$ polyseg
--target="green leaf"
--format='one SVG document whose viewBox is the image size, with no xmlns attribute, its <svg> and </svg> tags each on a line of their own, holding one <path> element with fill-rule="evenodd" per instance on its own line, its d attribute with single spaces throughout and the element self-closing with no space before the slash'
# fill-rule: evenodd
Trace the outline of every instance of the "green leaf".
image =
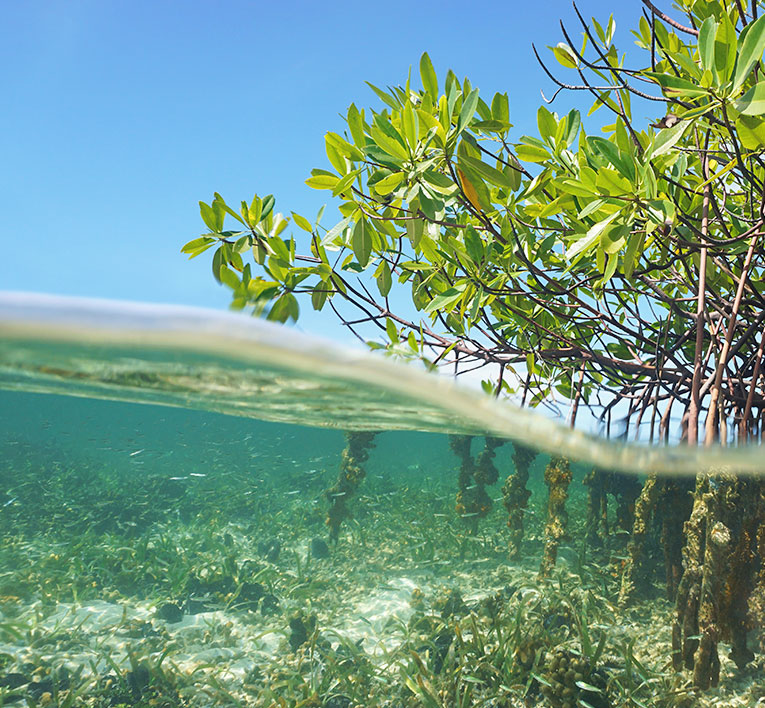
<svg viewBox="0 0 765 708">
<path fill-rule="evenodd" d="M 271 213 L 274 207 L 275 203 L 275 199 L 272 195 L 268 195 L 262 199 L 262 207 L 259 219 L 260 222 L 264 221 Z"/>
<path fill-rule="evenodd" d="M 384 103 L 397 112 L 401 107 L 397 101 L 391 96 L 369 82 L 365 82 L 375 93 Z"/>
<path fill-rule="evenodd" d="M 290 249 L 283 239 L 276 236 L 274 236 L 268 239 L 268 245 L 272 253 L 278 258 L 288 263 L 291 261 L 290 253 Z"/>
<path fill-rule="evenodd" d="M 552 48 L 553 53 L 558 62 L 563 66 L 567 68 L 576 68 L 579 62 L 577 56 L 568 44 L 562 43 L 558 43 L 557 46 Z"/>
<path fill-rule="evenodd" d="M 362 113 L 359 112 L 356 106 L 352 103 L 348 109 L 347 118 L 348 126 L 354 141 L 357 145 L 362 146 L 365 144 L 366 140 L 364 132 L 364 122 Z"/>
<path fill-rule="evenodd" d="M 424 227 L 424 223 L 422 219 L 408 219 L 406 222 L 406 229 L 407 235 L 414 249 L 417 250 L 419 246 L 423 233 Z"/>
<path fill-rule="evenodd" d="M 543 148 L 531 145 L 522 144 L 518 144 L 515 151 L 518 159 L 527 162 L 538 163 L 542 163 L 546 161 L 550 158 L 550 153 Z"/>
<path fill-rule="evenodd" d="M 486 132 L 491 132 L 498 133 L 506 131 L 512 126 L 509 123 L 491 119 L 493 120 L 483 120 L 475 121 L 472 127 L 476 130 L 480 130 Z"/>
<path fill-rule="evenodd" d="M 423 87 L 433 100 L 435 101 L 438 96 L 438 83 L 436 74 L 430 58 L 427 53 L 423 53 L 420 60 L 420 74 Z"/>
<path fill-rule="evenodd" d="M 241 283 L 239 279 L 233 271 L 228 268 L 224 263 L 219 272 L 221 282 L 225 285 L 234 290 L 237 290 Z"/>
<path fill-rule="evenodd" d="M 607 201 L 603 199 L 594 199 L 596 200 L 589 201 L 586 205 L 577 215 L 577 219 L 581 220 L 593 213 L 602 207 Z"/>
<path fill-rule="evenodd" d="M 765 14 L 748 25 L 739 38 L 738 58 L 733 81 L 733 92 L 737 91 L 745 82 L 752 69 L 761 58 L 765 49 Z"/>
<path fill-rule="evenodd" d="M 597 243 L 599 242 L 601 235 L 607 226 L 618 216 L 620 212 L 615 212 L 590 228 L 585 236 L 574 242 L 571 246 L 566 249 L 566 257 L 573 265 L 577 256 L 584 253 Z"/>
<path fill-rule="evenodd" d="M 314 189 L 334 189 L 340 178 L 334 175 L 321 174 L 308 178 L 305 182 L 305 184 Z"/>
<path fill-rule="evenodd" d="M 693 98 L 708 95 L 709 91 L 692 82 L 674 75 L 657 72 L 646 71 L 642 74 L 653 79 L 664 89 L 664 93 L 669 97 L 680 97 Z"/>
<path fill-rule="evenodd" d="M 259 223 L 263 204 L 261 199 L 256 194 L 248 208 L 248 214 L 250 225 L 254 226 Z M 244 201 L 243 203 L 243 210 L 244 208 Z"/>
<path fill-rule="evenodd" d="M 601 167 L 598 171 L 595 182 L 598 188 L 607 194 L 612 195 L 622 195 L 631 193 L 633 187 L 632 183 L 620 175 L 617 171 L 607 167 Z"/>
<path fill-rule="evenodd" d="M 445 206 L 443 200 L 436 197 L 431 198 L 431 197 L 423 192 L 421 192 L 419 198 L 421 210 L 428 220 L 433 221 L 443 218 L 443 211 Z"/>
<path fill-rule="evenodd" d="M 221 283 L 220 272 L 223 261 L 222 252 L 224 247 L 222 246 L 215 251 L 212 262 L 212 272 L 215 279 L 218 283 Z"/>
<path fill-rule="evenodd" d="M 698 43 L 699 56 L 702 68 L 706 70 L 714 70 L 715 66 L 715 36 L 717 28 L 717 23 L 714 17 L 710 15 L 702 24 L 699 30 Z"/>
<path fill-rule="evenodd" d="M 370 132 L 373 140 L 382 150 L 394 157 L 404 160 L 409 159 L 409 153 L 405 146 L 405 142 L 396 129 L 384 118 L 378 116 L 371 128 Z"/>
<path fill-rule="evenodd" d="M 291 318 L 296 321 L 299 314 L 299 307 L 296 299 L 292 293 L 285 293 L 272 304 L 267 317 L 268 320 L 284 323 Z"/>
<path fill-rule="evenodd" d="M 215 238 L 207 236 L 202 236 L 187 243 L 182 247 L 181 252 L 189 254 L 190 259 L 197 256 L 212 246 L 217 240 Z"/>
<path fill-rule="evenodd" d="M 634 161 L 620 150 L 615 143 L 600 137 L 588 137 L 587 141 L 596 151 L 607 159 L 609 163 L 615 167 L 621 175 L 631 182 L 635 180 L 635 168 Z"/>
<path fill-rule="evenodd" d="M 328 132 L 325 136 L 325 142 L 333 147 L 342 155 L 353 161 L 360 161 L 364 159 L 364 155 L 358 148 L 351 144 L 338 134 L 333 132 Z"/>
<path fill-rule="evenodd" d="M 741 115 L 735 122 L 739 140 L 744 147 L 749 150 L 761 150 L 765 145 L 765 120 L 755 116 Z"/>
<path fill-rule="evenodd" d="M 504 171 L 508 178 L 511 191 L 515 191 L 521 186 L 522 168 L 519 161 L 514 155 L 510 154 L 507 158 L 507 162 L 511 163 L 509 167 L 505 167 Z"/>
<path fill-rule="evenodd" d="M 604 231 L 601 238 L 601 246 L 606 254 L 612 255 L 618 252 L 624 245 L 629 234 L 629 226 L 622 224 Z"/>
<path fill-rule="evenodd" d="M 765 79 L 756 84 L 750 89 L 738 100 L 734 102 L 734 105 L 741 114 L 750 116 L 755 115 L 760 115 L 765 113 Z"/>
<path fill-rule="evenodd" d="M 264 263 L 268 254 L 267 246 L 262 242 L 259 241 L 253 244 L 252 250 L 254 259 L 257 264 L 262 266 Z"/>
<path fill-rule="evenodd" d="M 388 175 L 374 184 L 374 190 L 380 194 L 385 195 L 390 193 L 394 190 L 401 184 L 405 177 L 403 173 L 399 172 L 395 172 L 392 174 Z"/>
<path fill-rule="evenodd" d="M 219 193 L 215 192 L 214 195 L 213 207 L 217 203 L 225 212 L 229 214 L 241 223 L 245 225 L 246 224 L 242 217 L 238 214 L 226 204 L 222 197 Z"/>
<path fill-rule="evenodd" d="M 466 249 L 469 256 L 475 263 L 480 265 L 484 257 L 484 244 L 478 232 L 472 226 L 468 225 L 464 233 L 464 240 Z"/>
<path fill-rule="evenodd" d="M 578 180 L 569 179 L 561 181 L 561 186 L 570 194 L 587 198 L 594 198 L 598 191 L 594 185 L 591 186 Z"/>
<path fill-rule="evenodd" d="M 413 148 L 417 146 L 419 133 L 419 125 L 417 115 L 412 107 L 411 103 L 407 103 L 401 114 L 402 121 L 402 125 L 404 136 L 408 145 Z"/>
<path fill-rule="evenodd" d="M 386 329 L 386 333 L 391 343 L 395 343 L 399 342 L 399 334 L 394 321 L 387 317 L 385 325 Z"/>
<path fill-rule="evenodd" d="M 201 201 L 199 203 L 201 216 L 206 226 L 214 233 L 219 233 L 222 231 L 225 211 L 213 201 L 213 207 Z"/>
<path fill-rule="evenodd" d="M 330 288 L 331 287 L 327 281 L 323 280 L 316 285 L 311 294 L 312 305 L 315 311 L 319 311 L 322 309 L 327 300 Z"/>
<path fill-rule="evenodd" d="M 543 140 L 548 141 L 555 137 L 557 130 L 557 123 L 551 112 L 544 106 L 540 106 L 537 113 L 537 122 L 540 135 Z"/>
<path fill-rule="evenodd" d="M 440 194 L 449 195 L 453 193 L 455 188 L 455 184 L 450 177 L 435 170 L 430 169 L 424 171 L 422 175 L 427 184 Z"/>
<path fill-rule="evenodd" d="M 509 124 L 510 117 L 509 112 L 509 101 L 507 93 L 496 93 L 492 99 L 491 110 L 492 119 Z"/>
<path fill-rule="evenodd" d="M 737 33 L 727 14 L 723 13 L 720 21 L 717 27 L 714 44 L 715 60 L 715 68 L 720 85 L 727 83 L 732 75 L 735 67 L 737 54 Z"/>
<path fill-rule="evenodd" d="M 391 271 L 387 261 L 383 260 L 378 268 L 377 283 L 380 294 L 384 297 L 387 297 L 391 289 L 392 281 Z"/>
<path fill-rule="evenodd" d="M 512 191 L 513 180 L 502 172 L 478 159 L 463 154 L 460 158 L 460 166 L 464 167 L 466 164 L 469 169 L 475 170 L 482 178 L 495 185 Z"/>
<path fill-rule="evenodd" d="M 627 247 L 624 254 L 623 261 L 623 270 L 624 274 L 628 279 L 631 278 L 634 268 L 640 257 L 645 241 L 645 234 L 632 234 L 627 236 Z"/>
<path fill-rule="evenodd" d="M 310 222 L 304 217 L 292 211 L 292 216 L 295 223 L 303 230 L 309 233 L 313 233 L 313 228 Z"/>
<path fill-rule="evenodd" d="M 370 257 L 372 249 L 372 232 L 364 217 L 360 217 L 357 221 L 354 227 L 351 238 L 351 243 L 353 252 L 357 260 L 362 267 L 366 267 Z"/>
<path fill-rule="evenodd" d="M 464 98 L 457 125 L 457 134 L 460 134 L 473 118 L 475 114 L 479 96 L 479 91 L 477 88 L 472 90 L 468 96 Z"/>
<path fill-rule="evenodd" d="M 333 188 L 332 191 L 333 196 L 343 195 L 354 182 L 360 173 L 361 169 L 357 169 L 350 172 L 337 182 Z"/>
<path fill-rule="evenodd" d="M 333 243 L 336 238 L 345 231 L 352 219 L 351 217 L 347 217 L 338 223 L 327 232 L 321 241 L 321 245 L 325 246 Z"/>
<path fill-rule="evenodd" d="M 686 129 L 691 123 L 691 121 L 682 120 L 671 127 L 660 130 L 655 137 L 651 149 L 649 147 L 647 159 L 652 159 L 669 151 L 682 137 Z"/>
<path fill-rule="evenodd" d="M 567 115 L 565 119 L 559 123 L 558 132 L 556 135 L 556 142 L 564 142 L 566 146 L 571 146 L 576 141 L 581 125 L 581 117 L 579 111 L 572 109 Z"/>
<path fill-rule="evenodd" d="M 465 284 L 460 287 L 456 287 L 450 288 L 435 297 L 424 309 L 425 313 L 430 314 L 439 310 L 443 309 L 447 310 L 464 296 Z"/>
</svg>

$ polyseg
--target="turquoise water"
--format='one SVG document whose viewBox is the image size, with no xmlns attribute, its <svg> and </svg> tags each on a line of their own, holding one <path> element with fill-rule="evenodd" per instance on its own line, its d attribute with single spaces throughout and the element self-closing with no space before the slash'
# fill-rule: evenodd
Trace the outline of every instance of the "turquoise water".
<svg viewBox="0 0 765 708">
<path fill-rule="evenodd" d="M 764 634 L 758 609 L 761 560 L 751 546 L 748 635 L 752 658 L 739 667 L 721 641 L 719 686 L 712 693 L 696 690 L 689 669 L 671 669 L 673 624 L 684 527 L 693 503 L 694 473 L 724 463 L 743 471 L 761 471 L 761 453 L 752 449 L 701 453 L 609 443 L 429 375 L 243 318 L 192 310 L 8 295 L 0 301 L 0 705 L 95 706 L 316 706 L 321 708 L 495 706 L 754 706 L 765 693 L 762 677 Z M 756 537 L 762 480 L 751 476 L 736 487 L 751 537 Z M 654 472 L 661 490 L 642 537 L 635 529 L 635 501 Z M 734 549 L 741 531 L 721 516 L 730 529 Z M 640 572 L 629 576 L 629 562 L 639 563 Z M 551 501 L 562 489 L 565 505 Z M 693 642 L 700 623 L 683 640 Z"/>
</svg>

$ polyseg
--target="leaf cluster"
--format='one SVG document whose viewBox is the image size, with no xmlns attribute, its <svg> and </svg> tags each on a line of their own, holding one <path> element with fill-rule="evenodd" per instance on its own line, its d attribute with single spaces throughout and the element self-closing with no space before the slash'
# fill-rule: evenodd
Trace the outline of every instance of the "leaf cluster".
<svg viewBox="0 0 765 708">
<path fill-rule="evenodd" d="M 705 258 L 706 348 L 703 375 L 709 379 L 727 326 L 735 328 L 735 350 L 725 364 L 738 385 L 722 395 L 732 409 L 744 409 L 763 303 L 761 247 L 745 267 L 747 251 L 762 225 L 765 131 L 765 82 L 761 63 L 765 41 L 765 18 L 731 0 L 683 1 L 690 28 L 646 14 L 632 33 L 646 63 L 631 68 L 615 45 L 616 23 L 582 22 L 582 46 L 576 50 L 569 34 L 551 51 L 560 66 L 578 76 L 578 84 L 563 83 L 544 67 L 560 89 L 588 91 L 596 98 L 589 114 L 605 108 L 614 118 L 601 135 L 588 134 L 584 117 L 575 109 L 560 114 L 539 106 L 536 135 L 514 135 L 506 92 L 484 100 L 476 87 L 450 70 L 440 82 L 427 53 L 419 61 L 419 89 L 409 77 L 403 86 L 370 87 L 379 101 L 378 108 L 348 107 L 344 131 L 325 134 L 327 167 L 314 169 L 306 183 L 337 201 L 340 219 L 329 227 L 293 212 L 297 235 L 282 236 L 289 220 L 273 212 L 273 197 L 256 198 L 237 213 L 219 196 L 199 206 L 209 232 L 183 246 L 191 258 L 214 246 L 213 275 L 232 290 L 232 304 L 282 322 L 299 317 L 298 298 L 308 295 L 315 311 L 330 305 L 356 334 L 393 354 L 424 359 L 430 364 L 457 363 L 461 371 L 494 363 L 502 373 L 491 390 L 518 394 L 530 405 L 561 398 L 600 407 L 605 420 L 618 399 L 629 403 L 630 412 L 652 410 L 650 434 L 661 417 L 656 408 L 678 401 L 686 407 L 692 395 L 700 263 Z M 744 294 L 732 322 L 729 317 L 741 280 Z M 659 116 L 644 126 L 633 116 L 637 110 Z M 393 292 L 403 292 L 410 306 L 391 306 Z M 238 221 L 237 231 L 222 230 L 227 215 Z"/>
</svg>

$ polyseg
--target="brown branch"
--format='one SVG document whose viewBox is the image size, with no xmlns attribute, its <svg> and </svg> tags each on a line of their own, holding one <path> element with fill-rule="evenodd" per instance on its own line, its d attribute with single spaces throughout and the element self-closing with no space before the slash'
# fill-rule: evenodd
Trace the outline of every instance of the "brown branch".
<svg viewBox="0 0 765 708">
<path fill-rule="evenodd" d="M 696 37 L 700 36 L 698 30 L 685 26 L 674 20 L 654 6 L 650 0 L 642 0 L 643 4 L 650 9 L 652 13 L 661 18 L 665 22 L 676 29 Z"/>
<path fill-rule="evenodd" d="M 691 390 L 691 398 L 688 411 L 688 431 L 687 438 L 689 446 L 695 446 L 698 441 L 698 423 L 700 407 L 700 398 L 699 394 L 701 379 L 702 355 L 704 332 L 704 325 L 706 285 L 707 250 L 705 244 L 701 250 L 700 256 L 699 275 L 697 292 L 696 329 L 693 375 Z M 707 237 L 709 222 L 710 185 L 709 182 L 704 189 L 701 226 L 702 236 Z M 705 153 L 702 159 L 702 170 L 704 179 L 708 180 L 708 157 Z M 709 131 L 707 131 L 705 147 L 709 145 Z"/>
<path fill-rule="evenodd" d="M 738 313 L 755 247 L 761 233 L 757 232 L 752 236 L 742 269 L 732 310 L 729 318 L 725 341 L 718 359 L 714 382 L 711 391 L 709 408 L 706 420 L 705 431 L 705 445 L 710 446 L 714 440 L 717 417 L 717 410 L 723 374 L 727 361 Z"/>
</svg>

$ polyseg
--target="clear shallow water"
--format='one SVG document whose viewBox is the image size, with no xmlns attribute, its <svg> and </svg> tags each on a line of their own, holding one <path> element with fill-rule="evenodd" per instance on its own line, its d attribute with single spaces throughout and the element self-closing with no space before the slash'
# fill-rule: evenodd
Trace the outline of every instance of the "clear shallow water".
<svg viewBox="0 0 765 708">
<path fill-rule="evenodd" d="M 677 446 L 657 447 L 618 444 L 573 430 L 538 414 L 486 396 L 438 376 L 311 337 L 244 316 L 191 308 L 149 305 L 14 293 L 0 293 L 0 389 L 48 393 L 175 406 L 308 426 L 332 427 L 344 430 L 414 430 L 447 433 L 487 434 L 513 440 L 547 453 L 563 455 L 604 468 L 639 473 L 694 474 L 700 470 L 728 468 L 757 475 L 763 470 L 761 449 L 721 448 L 690 450 Z"/>
<path fill-rule="evenodd" d="M 664 597 L 679 566 L 683 523 L 690 513 L 695 471 L 726 464 L 738 470 L 761 471 L 759 449 L 698 451 L 620 445 L 589 436 L 434 376 L 244 317 L 198 310 L 13 294 L 0 295 L 0 705 L 165 706 L 297 705 L 314 708 L 500 706 L 753 706 L 760 699 L 765 637 L 759 615 L 754 615 L 749 642 L 758 652 L 755 667 L 742 672 L 722 653 L 722 682 L 712 701 L 688 691 L 687 674 L 670 671 L 672 606 Z M 632 555 L 635 503 L 647 471 L 672 474 L 657 481 L 663 488 L 644 539 L 640 576 L 624 612 L 620 611 L 626 560 Z M 567 455 L 573 462 L 564 510 L 550 511 L 552 455 Z M 554 566 L 540 573 L 548 556 L 552 517 L 565 531 L 556 542 Z M 532 451 L 527 480 L 508 493 L 520 473 L 519 442 Z M 491 444 L 486 435 L 513 441 L 496 448 L 488 478 L 479 461 Z M 636 474 L 593 477 L 592 464 Z M 335 530 L 330 522 L 340 506 L 345 511 Z"/>
</svg>

